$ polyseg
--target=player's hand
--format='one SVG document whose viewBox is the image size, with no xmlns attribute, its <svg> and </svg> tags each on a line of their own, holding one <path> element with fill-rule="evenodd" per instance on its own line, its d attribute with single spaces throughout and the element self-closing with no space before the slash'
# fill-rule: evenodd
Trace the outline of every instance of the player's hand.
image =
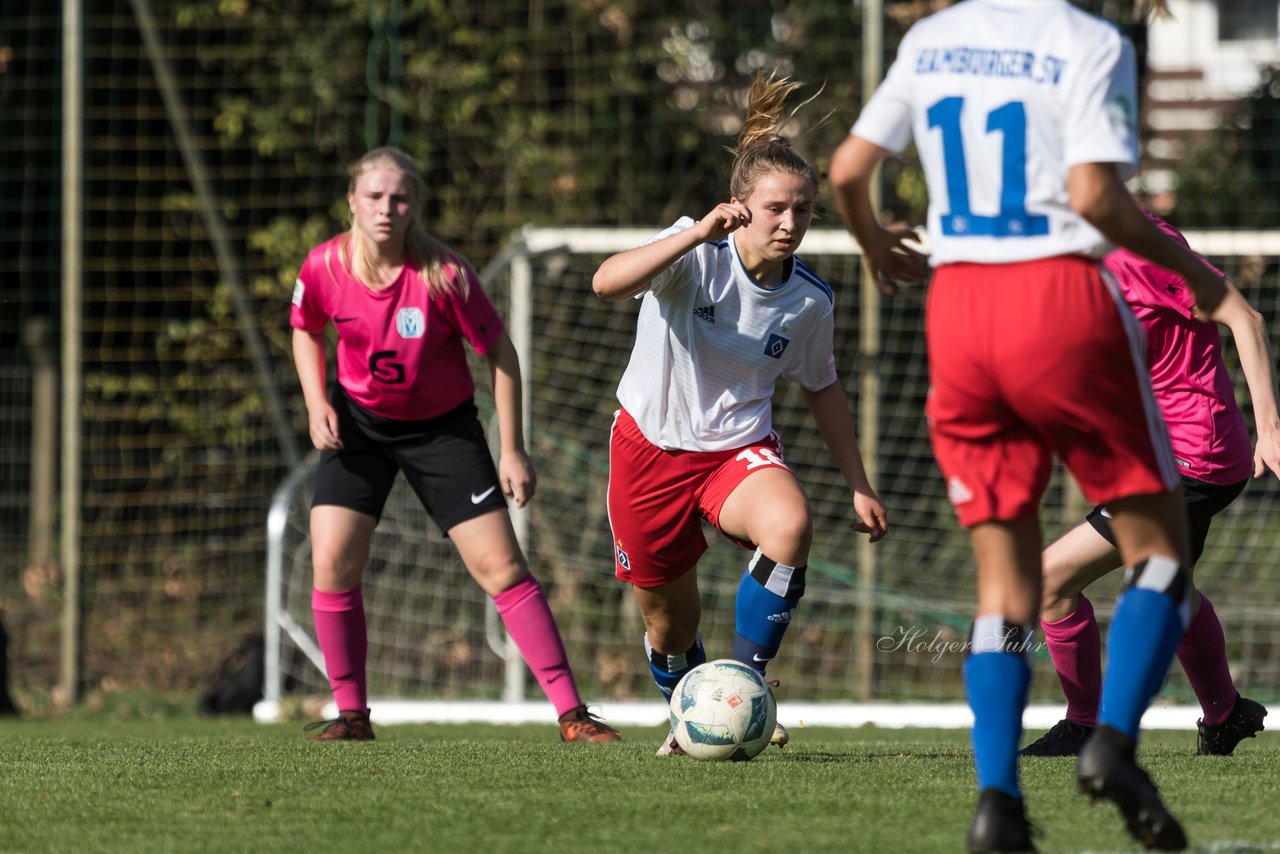
<svg viewBox="0 0 1280 854">
<path fill-rule="evenodd" d="M 1278 478 L 1280 478 L 1280 429 L 1273 427 L 1268 429 L 1260 429 L 1257 443 L 1255 447 L 1253 476 L 1255 479 L 1264 477 L 1269 469 Z"/>
<path fill-rule="evenodd" d="M 498 466 L 499 482 L 505 495 L 514 502 L 517 507 L 524 507 L 533 496 L 536 489 L 536 476 L 532 462 L 524 451 L 511 451 L 502 453 Z"/>
<path fill-rule="evenodd" d="M 735 230 L 748 224 L 751 220 L 751 214 L 748 208 L 740 201 L 733 199 L 718 205 L 701 220 L 698 227 L 702 236 L 702 242 L 711 242 L 722 239 Z"/>
<path fill-rule="evenodd" d="M 850 527 L 858 532 L 869 534 L 871 543 L 875 543 L 884 537 L 887 533 L 888 527 L 886 510 L 875 492 L 870 490 L 864 491 L 854 491 L 854 508 L 862 521 L 851 523 Z"/>
<path fill-rule="evenodd" d="M 917 248 L 919 237 L 907 223 L 900 222 L 881 227 L 879 239 L 872 245 L 864 248 L 866 262 L 876 285 L 885 295 L 895 295 L 900 284 L 917 284 L 924 279 L 928 268 L 927 257 Z"/>
<path fill-rule="evenodd" d="M 321 451 L 330 451 L 342 449 L 343 445 L 339 435 L 338 418 L 334 408 L 326 402 L 321 409 L 314 412 L 309 412 L 309 434 L 315 448 Z"/>
</svg>

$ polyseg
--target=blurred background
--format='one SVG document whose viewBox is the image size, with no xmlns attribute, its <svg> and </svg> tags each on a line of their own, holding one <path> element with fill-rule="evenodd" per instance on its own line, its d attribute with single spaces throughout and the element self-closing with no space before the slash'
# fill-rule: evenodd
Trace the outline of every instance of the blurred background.
<svg viewBox="0 0 1280 854">
<path fill-rule="evenodd" d="M 891 2 L 871 13 L 876 37 L 869 42 L 861 4 L 832 0 L 757 3 L 537 0 L 104 0 L 85 4 L 78 22 L 54 2 L 0 0 L 0 619 L 7 633 L 7 690 L 16 710 L 35 717 L 69 706 L 159 714 L 189 707 L 260 653 L 265 618 L 268 508 L 284 479 L 283 609 L 307 629 L 307 426 L 288 347 L 291 285 L 307 249 L 344 228 L 346 165 L 372 146 L 399 145 L 418 161 L 427 180 L 426 224 L 484 270 L 493 300 L 508 315 L 523 227 L 664 227 L 682 215 L 699 216 L 727 195 L 728 166 L 752 74 L 770 69 L 804 82 L 809 101 L 786 131 L 822 171 L 866 95 L 864 43 L 880 44 L 887 64 L 907 26 L 943 3 Z M 785 699 L 961 699 L 960 656 L 880 642 L 910 634 L 919 644 L 963 641 L 972 607 L 972 565 L 931 460 L 922 415 L 926 378 L 919 293 L 864 307 L 853 244 L 806 258 L 838 290 L 838 363 L 854 406 L 874 416 L 864 436 L 895 531 L 871 552 L 849 530 L 848 498 L 793 387 L 779 390 L 777 426 L 819 516 L 808 595 L 777 668 Z M 1129 33 L 1139 51 L 1145 164 L 1132 189 L 1228 271 L 1277 335 L 1280 179 L 1280 54 L 1276 0 L 1180 0 L 1168 21 L 1137 23 L 1130 3 L 1090 4 Z M 615 579 L 603 503 L 613 391 L 632 343 L 635 307 L 599 304 L 588 287 L 601 253 L 543 251 L 532 256 L 532 448 L 542 490 L 530 510 L 529 559 L 549 592 L 587 697 L 652 697 L 635 606 Z M 499 696 L 505 667 L 486 629 L 486 603 L 413 499 L 399 490 L 380 533 L 369 581 L 374 691 L 437 698 Z M 1234 670 L 1250 697 L 1280 699 L 1277 487 L 1257 481 L 1216 524 L 1200 577 L 1227 627 Z M 729 652 L 733 593 L 746 555 L 715 538 L 700 572 L 707 601 L 704 634 L 713 657 Z M 922 222 L 924 189 L 910 153 L 884 170 L 884 215 Z M 281 659 L 291 696 L 324 696 L 326 683 L 294 643 Z M 1088 508 L 1057 478 L 1045 512 L 1045 536 L 1055 536 Z M 1042 651 L 1035 696 L 1053 700 L 1058 690 Z M 1109 578 L 1094 600 L 1105 617 L 1119 585 Z M 818 229 L 839 228 L 824 187 Z M 1166 698 L 1192 699 L 1180 674 L 1170 677 Z M 483 371 L 477 401 L 491 413 Z"/>
</svg>

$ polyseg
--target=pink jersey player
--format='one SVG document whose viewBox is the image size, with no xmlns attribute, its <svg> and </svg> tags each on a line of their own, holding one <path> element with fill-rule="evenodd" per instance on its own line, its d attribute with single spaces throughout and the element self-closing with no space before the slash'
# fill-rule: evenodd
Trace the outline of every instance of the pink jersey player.
<svg viewBox="0 0 1280 854">
<path fill-rule="evenodd" d="M 1231 329 L 1250 392 L 1258 433 L 1257 451 L 1251 453 L 1250 440 L 1222 354 L 1222 339 L 1216 324 L 1197 319 L 1186 285 L 1178 276 L 1122 248 L 1108 255 L 1104 261 L 1145 332 L 1154 393 L 1168 425 L 1174 455 L 1181 470 L 1192 562 L 1200 560 L 1212 520 L 1242 492 L 1251 473 L 1280 472 L 1280 416 L 1276 412 L 1275 383 L 1264 321 L 1239 295 L 1231 294 L 1218 318 Z M 1108 508 L 1100 505 L 1045 550 L 1041 626 L 1067 701 L 1066 717 L 1021 751 L 1022 756 L 1076 756 L 1096 725 L 1102 682 L 1099 629 L 1092 604 L 1083 591 L 1094 579 L 1121 566 Z M 1201 594 L 1200 605 L 1179 641 L 1177 655 L 1204 714 L 1197 724 L 1197 754 L 1230 755 L 1240 741 L 1263 729 L 1264 706 L 1239 694 L 1230 672 L 1223 629 L 1210 600 Z M 1175 239 L 1186 242 L 1179 232 L 1153 216 L 1159 227 Z"/>
<path fill-rule="evenodd" d="M 533 494 L 536 478 L 522 438 L 520 369 L 516 351 L 471 268 L 421 226 L 419 211 L 426 191 L 416 164 L 397 148 L 371 150 L 351 166 L 348 196 L 352 229 L 310 251 L 295 284 L 291 314 L 294 358 L 307 408 L 311 440 L 321 453 L 310 520 L 314 583 L 312 602 L 317 637 L 339 715 L 320 724 L 315 740 L 373 740 L 366 684 L 367 629 L 361 584 L 374 531 L 397 475 L 402 472 L 434 522 L 454 543 L 468 572 L 491 598 L 509 634 L 558 713 L 561 740 L 576 742 L 614 742 L 620 734 L 589 713 L 578 693 L 561 638 L 541 586 L 530 573 L 511 524 L 506 498 L 522 506 Z M 473 399 L 474 386 L 465 356 L 464 341 L 490 362 L 502 452 L 495 468 Z M 325 327 L 332 321 L 338 333 L 337 384 L 326 398 Z"/>
<path fill-rule="evenodd" d="M 1217 324 L 1196 317 L 1194 297 L 1180 276 L 1122 247 L 1105 257 L 1105 266 L 1112 272 L 1129 307 L 1145 330 L 1152 389 L 1167 426 L 1174 455 L 1182 476 L 1209 483 L 1228 484 L 1247 480 L 1252 468 L 1250 437 L 1235 398 L 1234 388 L 1221 353 L 1222 341 Z M 1174 228 L 1161 220 L 1155 220 L 1162 230 L 1186 246 L 1185 238 Z"/>
</svg>

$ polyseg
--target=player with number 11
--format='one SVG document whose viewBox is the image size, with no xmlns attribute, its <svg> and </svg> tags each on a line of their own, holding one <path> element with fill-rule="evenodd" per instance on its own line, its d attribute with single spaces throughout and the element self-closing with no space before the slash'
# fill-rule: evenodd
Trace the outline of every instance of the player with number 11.
<svg viewBox="0 0 1280 854">
<path fill-rule="evenodd" d="M 1091 503 L 1107 505 L 1128 580 L 1112 621 L 1098 726 L 1082 749 L 1076 772 L 1080 791 L 1115 802 L 1132 834 L 1147 847 L 1178 851 L 1186 846 L 1185 834 L 1134 757 L 1140 719 L 1167 672 L 1187 620 L 1193 569 L 1175 459 L 1150 386 L 1138 324 L 1099 261 L 1113 243 L 1182 275 L 1201 314 L 1211 320 L 1226 291 L 1220 276 L 1189 249 L 1161 232 L 1134 203 L 1123 183 L 1137 167 L 1137 70 L 1131 43 L 1117 28 L 1061 0 L 968 0 L 923 19 L 904 36 L 896 61 L 832 160 L 830 175 L 839 209 L 878 278 L 911 276 L 920 261 L 904 243 L 907 227 L 883 227 L 870 203 L 870 180 L 881 161 L 915 141 L 926 178 L 933 266 L 926 316 L 931 392 L 926 408 L 934 450 L 960 523 L 969 530 L 977 565 L 978 603 L 964 679 L 975 719 L 972 734 L 980 797 L 967 844 L 974 851 L 1033 850 L 1018 778 L 1017 751 L 1031 671 L 1026 656 L 1041 597 L 1041 537 L 1038 512 L 1055 454 L 1072 473 Z"/>
</svg>

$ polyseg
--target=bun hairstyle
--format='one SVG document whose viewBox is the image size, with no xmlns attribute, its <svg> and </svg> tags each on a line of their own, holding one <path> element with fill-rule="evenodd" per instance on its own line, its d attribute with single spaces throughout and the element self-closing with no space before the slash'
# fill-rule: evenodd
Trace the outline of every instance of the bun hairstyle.
<svg viewBox="0 0 1280 854">
<path fill-rule="evenodd" d="M 370 170 L 379 167 L 396 170 L 409 179 L 413 193 L 413 211 L 405 236 L 406 263 L 418 271 L 432 298 L 454 293 L 466 299 L 473 273 L 466 261 L 447 247 L 444 243 L 427 232 L 421 221 L 421 207 L 425 194 L 425 184 L 416 163 L 402 150 L 392 147 L 381 147 L 368 152 L 349 166 L 349 193 L 354 193 L 361 176 Z M 363 233 L 352 222 L 348 239 L 341 250 L 343 263 L 357 278 L 366 283 L 376 282 L 378 278 L 374 256 Z"/>
<path fill-rule="evenodd" d="M 730 182 L 731 196 L 746 201 L 763 175 L 778 172 L 792 174 L 805 178 L 816 192 L 818 187 L 818 171 L 800 155 L 788 140 L 780 135 L 781 128 L 807 101 L 787 113 L 784 109 L 786 99 L 802 85 L 785 77 L 779 79 L 773 72 L 766 78 L 762 72 L 758 72 L 752 84 L 746 120 L 735 149 Z"/>
</svg>

